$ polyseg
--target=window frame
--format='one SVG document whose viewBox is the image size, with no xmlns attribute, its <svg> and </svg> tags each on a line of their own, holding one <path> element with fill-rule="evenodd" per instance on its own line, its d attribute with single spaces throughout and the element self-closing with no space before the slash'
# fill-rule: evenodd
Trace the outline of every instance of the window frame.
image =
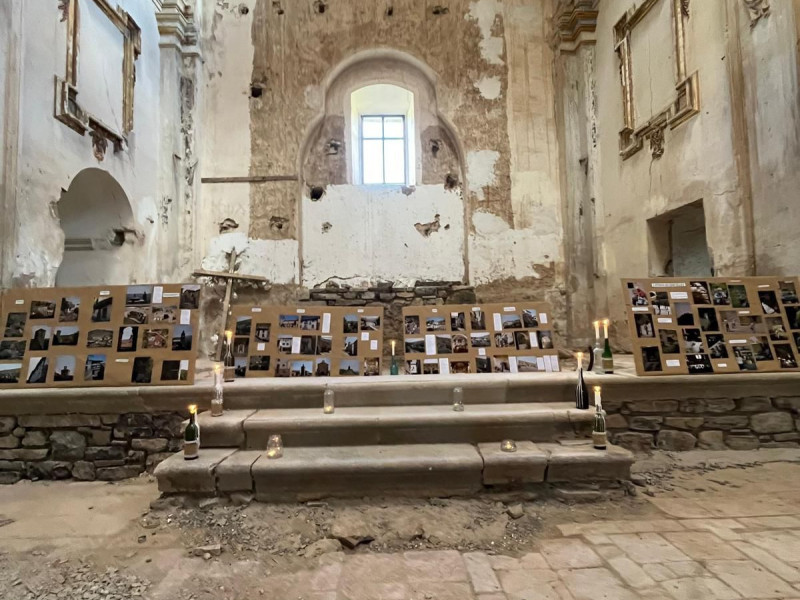
<svg viewBox="0 0 800 600">
<path fill-rule="evenodd" d="M 360 171 L 361 185 L 380 186 L 403 186 L 408 184 L 409 177 L 408 168 L 408 146 L 409 142 L 408 121 L 407 116 L 403 114 L 385 114 L 359 114 L 359 137 Z M 382 149 L 382 183 L 366 183 L 364 159 L 365 157 L 365 149 L 364 144 L 365 140 L 376 141 L 381 141 Z M 403 182 L 386 182 L 386 140 L 394 141 L 402 139 L 403 145 L 403 149 L 402 153 L 403 161 Z M 385 126 L 386 119 L 402 119 L 403 133 L 402 137 L 386 137 Z M 364 132 L 364 120 L 381 118 L 381 137 L 365 137 Z"/>
</svg>

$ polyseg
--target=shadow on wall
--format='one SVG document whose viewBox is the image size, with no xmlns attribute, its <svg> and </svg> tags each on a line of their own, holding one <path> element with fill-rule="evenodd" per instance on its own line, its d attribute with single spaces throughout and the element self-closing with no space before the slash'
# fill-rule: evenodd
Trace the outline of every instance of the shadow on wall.
<svg viewBox="0 0 800 600">
<path fill-rule="evenodd" d="M 136 223 L 128 197 L 118 182 L 106 171 L 95 168 L 87 168 L 78 173 L 67 190 L 63 191 L 57 209 L 65 239 L 63 258 L 56 275 L 55 286 L 116 285 L 131 283 L 136 250 L 141 245 L 141 233 L 136 230 Z"/>
</svg>

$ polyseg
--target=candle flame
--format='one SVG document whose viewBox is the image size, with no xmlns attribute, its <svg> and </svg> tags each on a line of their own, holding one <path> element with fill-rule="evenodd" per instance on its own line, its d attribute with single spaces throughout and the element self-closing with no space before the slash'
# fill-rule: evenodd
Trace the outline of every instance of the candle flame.
<svg viewBox="0 0 800 600">
<path fill-rule="evenodd" d="M 196 414 L 197 412 L 197 405 L 193 404 L 188 406 L 188 411 L 189 409 L 190 414 Z"/>
<path fill-rule="evenodd" d="M 579 362 L 582 361 L 583 357 L 583 352 L 579 351 L 578 353 L 577 351 L 577 359 Z"/>
<path fill-rule="evenodd" d="M 229 344 L 231 340 L 233 335 L 233 331 L 229 330 L 228 329 L 225 333 L 226 340 L 227 340 Z"/>
<path fill-rule="evenodd" d="M 601 386 L 598 385 L 593 387 L 595 393 L 598 394 L 601 392 Z"/>
<path fill-rule="evenodd" d="M 603 322 L 604 326 L 608 326 L 610 322 L 610 319 L 606 318 L 607 319 L 603 319 Z"/>
<path fill-rule="evenodd" d="M 600 323 L 600 320 L 596 320 L 592 322 L 594 327 L 599 327 Z"/>
<path fill-rule="evenodd" d="M 222 370 L 222 367 L 221 363 L 215 363 L 213 369 L 214 367 L 214 370 L 215 374 L 219 374 Z"/>
</svg>

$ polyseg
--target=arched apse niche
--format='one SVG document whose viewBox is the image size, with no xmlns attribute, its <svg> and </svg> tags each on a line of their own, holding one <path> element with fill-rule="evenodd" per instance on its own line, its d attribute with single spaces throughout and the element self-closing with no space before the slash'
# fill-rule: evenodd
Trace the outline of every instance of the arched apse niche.
<svg viewBox="0 0 800 600">
<path fill-rule="evenodd" d="M 467 209 L 461 193 L 466 184 L 462 146 L 451 124 L 438 111 L 435 74 L 427 65 L 404 53 L 388 50 L 361 52 L 333 70 L 322 84 L 324 110 L 308 128 L 299 159 L 300 187 L 300 247 L 302 284 L 312 287 L 332 280 L 358 286 L 378 281 L 392 281 L 399 285 L 421 280 L 467 281 Z M 394 178 L 387 184 L 364 184 L 365 117 L 404 116 L 406 150 L 403 183 Z"/>
<path fill-rule="evenodd" d="M 58 205 L 58 212 L 65 239 L 64 256 L 56 275 L 56 286 L 117 285 L 132 283 L 136 247 L 140 245 L 140 236 L 136 233 L 134 216 L 127 195 L 117 181 L 108 172 L 95 168 L 89 168 L 78 173 L 62 195 Z"/>
</svg>

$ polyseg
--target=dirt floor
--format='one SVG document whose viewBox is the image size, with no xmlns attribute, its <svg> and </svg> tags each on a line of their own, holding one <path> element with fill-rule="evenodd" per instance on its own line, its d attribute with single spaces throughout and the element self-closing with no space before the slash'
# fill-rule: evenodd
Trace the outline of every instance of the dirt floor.
<svg viewBox="0 0 800 600">
<path fill-rule="evenodd" d="M 751 490 L 780 497 L 788 489 L 800 489 L 800 450 L 773 450 L 746 452 L 693 452 L 681 454 L 659 453 L 636 463 L 633 485 L 605 492 L 589 488 L 574 493 L 495 495 L 461 499 L 418 499 L 367 498 L 286 505 L 251 504 L 245 496 L 233 500 L 160 498 L 151 477 L 119 483 L 25 482 L 0 488 L 0 595 L 4 600 L 65 598 L 83 600 L 246 598 L 266 597 L 278 600 L 339 600 L 419 597 L 408 591 L 407 595 L 343 590 L 339 580 L 342 564 L 366 555 L 413 557 L 415 552 L 427 551 L 444 560 L 453 555 L 503 557 L 524 561 L 526 556 L 539 556 L 543 543 L 563 537 L 567 531 L 613 522 L 661 522 L 665 519 L 736 517 Z M 527 598 L 507 591 L 483 596 L 474 578 L 467 582 L 469 593 L 461 598 Z M 338 578 L 332 592 L 322 582 L 305 590 L 292 583 L 283 592 L 280 583 L 294 576 L 310 582 Z M 452 595 L 432 593 L 419 598 L 450 599 Z M 581 598 L 565 589 L 558 598 Z M 759 516 L 758 507 L 745 510 L 746 516 Z M 794 504 L 779 514 L 800 513 Z M 765 515 L 776 514 L 772 504 L 763 509 Z"/>
</svg>

